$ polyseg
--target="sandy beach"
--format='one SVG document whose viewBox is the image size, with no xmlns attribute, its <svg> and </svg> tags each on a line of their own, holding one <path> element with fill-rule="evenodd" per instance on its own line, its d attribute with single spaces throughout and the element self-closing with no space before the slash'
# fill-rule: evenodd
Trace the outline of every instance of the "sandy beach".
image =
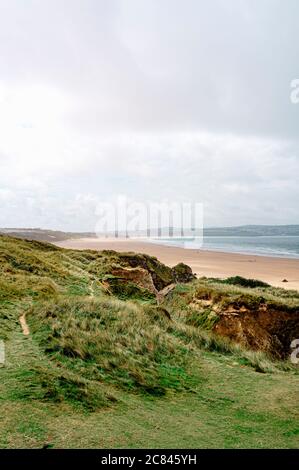
<svg viewBox="0 0 299 470">
<path fill-rule="evenodd" d="M 67 248 L 78 249 L 89 249 L 96 250 L 111 249 L 122 252 L 129 251 L 144 253 L 155 256 L 162 262 L 170 266 L 183 262 L 191 266 L 193 271 L 199 276 L 218 277 L 223 278 L 236 275 L 240 275 L 249 278 L 254 278 L 262 280 L 274 286 L 299 290 L 299 259 L 293 259 L 231 253 L 217 252 L 166 246 L 135 240 L 126 240 L 86 238 L 68 240 L 61 242 L 57 242 L 56 245 Z M 285 279 L 289 282 L 281 282 Z"/>
</svg>

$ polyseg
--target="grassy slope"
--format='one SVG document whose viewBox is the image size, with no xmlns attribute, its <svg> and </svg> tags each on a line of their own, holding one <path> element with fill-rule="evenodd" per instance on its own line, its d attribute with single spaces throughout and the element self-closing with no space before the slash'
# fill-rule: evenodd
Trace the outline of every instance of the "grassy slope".
<svg viewBox="0 0 299 470">
<path fill-rule="evenodd" d="M 0 260 L 2 271 L 0 279 L 1 307 L 1 336 L 6 338 L 6 367 L 0 369 L 0 447 L 39 447 L 48 444 L 58 447 L 298 447 L 298 375 L 293 371 L 283 371 L 280 364 L 274 365 L 261 355 L 244 351 L 195 328 L 180 323 L 178 319 L 170 322 L 156 308 L 141 301 L 125 302 L 106 297 L 98 280 L 104 270 L 98 253 L 60 250 L 48 246 L 0 237 Z M 18 317 L 25 309 L 32 334 L 28 338 L 22 335 Z M 92 348 L 96 338 L 94 333 L 103 321 L 107 323 L 100 334 L 107 345 Z M 257 373 L 256 365 L 274 373 Z M 79 338 L 75 335 L 78 322 L 82 333 Z M 122 337 L 123 344 L 115 344 L 118 335 Z M 140 328 L 144 329 L 143 338 L 140 342 Z M 71 325 L 74 335 L 67 335 Z M 64 308 L 69 315 L 61 315 Z"/>
</svg>

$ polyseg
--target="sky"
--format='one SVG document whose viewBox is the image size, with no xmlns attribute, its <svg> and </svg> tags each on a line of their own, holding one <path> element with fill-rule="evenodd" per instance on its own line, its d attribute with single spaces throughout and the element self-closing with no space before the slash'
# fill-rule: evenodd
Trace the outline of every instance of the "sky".
<svg viewBox="0 0 299 470">
<path fill-rule="evenodd" d="M 291 82 L 299 76 L 299 1 L 292 0 L 0 0 L 0 227 L 38 227 L 74 231 L 93 231 L 97 221 L 97 206 L 104 201 L 115 201 L 120 196 L 142 203 L 166 201 L 203 203 L 204 225 L 209 226 L 224 226 L 248 224 L 299 224 L 299 104 L 291 101 Z"/>
</svg>

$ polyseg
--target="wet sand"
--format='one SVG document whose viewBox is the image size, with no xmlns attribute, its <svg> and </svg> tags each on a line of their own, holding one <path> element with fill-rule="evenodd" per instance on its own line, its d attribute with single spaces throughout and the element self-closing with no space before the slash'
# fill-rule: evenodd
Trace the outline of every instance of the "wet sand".
<svg viewBox="0 0 299 470">
<path fill-rule="evenodd" d="M 180 262 L 187 263 L 198 276 L 217 277 L 223 278 L 231 276 L 240 275 L 244 277 L 260 279 L 274 286 L 299 290 L 299 259 L 293 259 L 261 256 L 190 249 L 161 245 L 135 240 L 106 239 L 88 238 L 66 240 L 62 242 L 57 242 L 56 245 L 67 248 L 100 250 L 107 249 L 111 249 L 122 252 L 129 251 L 144 253 L 154 256 L 167 265 L 172 266 Z M 285 279 L 289 282 L 281 282 Z"/>
</svg>

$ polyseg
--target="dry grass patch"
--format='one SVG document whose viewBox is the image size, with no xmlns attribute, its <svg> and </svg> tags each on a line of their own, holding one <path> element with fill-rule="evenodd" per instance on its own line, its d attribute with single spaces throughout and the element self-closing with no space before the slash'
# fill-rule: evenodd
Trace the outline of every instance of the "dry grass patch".
<svg viewBox="0 0 299 470">
<path fill-rule="evenodd" d="M 62 298 L 54 302 L 44 302 L 32 307 L 27 313 L 27 317 L 32 333 L 46 354 L 57 364 L 66 368 L 82 378 L 109 383 L 119 387 L 135 391 L 140 391 L 155 395 L 164 395 L 168 389 L 187 389 L 193 378 L 188 375 L 188 368 L 192 355 L 189 347 L 176 336 L 169 333 L 163 324 L 170 321 L 166 318 L 155 318 L 151 309 L 132 302 L 125 302 L 112 298 L 101 299 L 79 298 L 68 299 Z"/>
</svg>

